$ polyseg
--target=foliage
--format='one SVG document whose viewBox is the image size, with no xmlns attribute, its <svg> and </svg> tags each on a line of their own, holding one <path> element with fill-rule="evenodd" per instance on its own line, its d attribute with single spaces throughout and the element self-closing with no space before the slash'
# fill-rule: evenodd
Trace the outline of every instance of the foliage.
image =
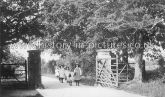
<svg viewBox="0 0 165 97">
<path fill-rule="evenodd" d="M 155 1 L 150 2 L 150 0 L 145 1 L 137 0 L 109 0 L 109 2 L 106 1 L 108 0 L 99 1 L 101 0 L 95 0 L 89 1 L 90 0 L 81 1 L 83 0 L 74 1 L 76 0 L 69 1 L 47 0 L 47 2 L 45 2 L 46 9 L 44 22 L 47 24 L 47 28 L 51 36 L 54 37 L 58 38 L 58 42 L 65 42 L 69 43 L 78 42 L 90 43 L 91 42 L 93 43 L 105 41 L 122 42 L 131 43 L 135 44 L 136 43 L 141 43 L 138 38 L 140 38 L 139 35 L 141 34 L 143 35 L 142 40 L 145 42 L 152 42 L 155 46 L 155 44 L 163 46 L 164 42 L 164 23 L 164 1 L 162 0 Z M 71 45 L 72 50 L 81 52 L 80 51 L 83 49 L 77 49 Z M 140 44 L 141 47 L 144 44 Z M 88 46 L 83 47 L 86 49 L 87 47 Z"/>
<path fill-rule="evenodd" d="M 40 37 L 38 36 L 44 35 L 41 33 L 41 29 L 45 28 L 44 27 L 39 21 L 38 23 L 38 19 L 41 15 L 40 10 L 41 10 L 39 4 L 40 1 L 30 0 L 5 0 L 7 1 L 2 0 L 0 5 L 1 15 L 1 25 L 2 29 L 1 36 L 2 37 L 1 42 L 2 46 L 17 42 L 18 42 L 20 38 L 22 40 L 26 42 L 27 42 L 29 38 L 31 38 L 35 36 Z"/>
<path fill-rule="evenodd" d="M 89 43 L 102 43 L 101 47 L 91 48 L 87 45 L 83 46 L 83 48 L 79 48 L 71 45 L 69 45 L 69 50 L 60 49 L 64 56 L 70 57 L 69 54 L 77 55 L 74 57 L 79 59 L 79 62 L 83 60 L 87 56 L 89 56 L 93 54 L 96 49 L 104 48 L 103 43 L 104 41 L 109 42 L 113 42 L 117 43 L 124 42 L 128 51 L 132 51 L 133 55 L 140 54 L 142 55 L 136 57 L 138 66 L 141 63 L 144 50 L 144 43 L 150 42 L 154 45 L 160 46 L 164 48 L 164 36 L 165 36 L 164 32 L 165 28 L 164 23 L 165 7 L 164 9 L 165 0 L 159 0 L 156 1 L 152 0 L 144 0 L 146 1 L 140 0 L 62 0 L 64 1 L 56 0 L 46 0 L 44 4 L 46 9 L 43 20 L 46 25 L 50 36 L 57 42 L 73 44 L 75 42 L 88 44 Z M 127 45 L 133 43 L 133 47 L 129 48 Z M 138 43 L 140 47 L 135 47 L 136 43 Z M 90 61 L 95 59 L 93 56 Z M 86 56 L 81 55 L 83 52 Z"/>
<path fill-rule="evenodd" d="M 164 18 L 164 1 L 162 0 L 158 0 L 158 2 L 150 2 L 150 0 L 145 1 L 139 0 L 131 0 L 133 1 L 127 0 L 123 0 L 117 1 L 111 1 L 108 3 L 104 3 L 104 6 L 100 7 L 96 12 L 96 16 L 93 18 L 96 22 L 93 26 L 101 24 L 100 25 L 110 30 L 115 30 L 118 36 L 116 37 L 120 38 L 120 41 L 125 41 L 128 43 L 133 43 L 137 42 L 139 43 L 141 41 L 137 41 L 139 35 L 140 35 L 141 32 L 144 36 L 143 38 L 144 42 L 151 42 L 156 44 L 156 42 L 161 40 L 164 36 L 163 29 L 164 31 L 164 26 L 163 22 Z M 111 36 L 110 34 L 109 38 Z M 159 27 L 159 31 L 158 29 Z"/>
<path fill-rule="evenodd" d="M 1 0 L 0 3 L 0 12 L 1 10 L 0 17 L 0 22 L 1 30 L 0 34 L 1 38 L 0 44 L 1 44 L 1 48 L 0 48 L 1 53 L 5 53 L 3 48 L 2 47 L 4 46 L 18 42 L 20 40 L 24 40 L 22 41 L 27 42 L 35 38 L 36 37 L 40 37 L 44 35 L 43 31 L 45 27 L 44 26 L 40 21 L 39 23 L 39 18 L 42 16 L 40 4 L 41 1 L 39 0 Z M 5 57 L 6 56 L 1 56 L 1 59 Z"/>
<path fill-rule="evenodd" d="M 90 0 L 84 0 L 86 1 L 80 0 L 65 0 L 46 0 L 44 4 L 45 8 L 46 8 L 45 15 L 43 19 L 45 24 L 46 24 L 47 29 L 49 38 L 52 41 L 56 43 L 66 44 L 67 46 L 68 47 L 58 48 L 57 49 L 56 45 L 54 51 L 62 54 L 62 59 L 56 62 L 59 64 L 71 65 L 72 70 L 75 66 L 73 65 L 78 62 L 80 65 L 82 64 L 81 68 L 82 67 L 87 64 L 82 62 L 82 60 L 88 60 L 90 64 L 91 59 L 95 58 L 94 57 L 90 58 L 89 57 L 88 55 L 92 54 L 92 52 L 86 50 L 87 46 L 79 46 L 79 44 L 84 43 L 92 42 L 92 39 L 89 39 L 87 33 L 87 26 L 89 22 L 87 19 L 87 18 L 91 16 L 93 12 L 92 6 L 94 7 L 91 2 Z M 86 58 L 88 57 L 89 59 Z"/>
<path fill-rule="evenodd" d="M 1 53 L 3 57 L 4 56 L 2 60 L 2 63 L 10 63 L 8 64 L 13 63 L 24 63 L 25 62 L 25 58 L 21 56 L 20 56 L 17 54 L 15 54 L 10 52 L 10 47 L 8 46 L 3 46 L 3 53 Z"/>
<path fill-rule="evenodd" d="M 25 60 L 27 60 L 23 57 L 10 52 L 10 51 L 3 53 L 6 54 L 4 59 L 2 59 L 2 63 L 10 63 L 8 64 L 13 63 L 11 64 L 18 63 L 25 63 Z M 7 51 L 6 49 L 5 51 Z"/>
<path fill-rule="evenodd" d="M 114 0 L 104 4 L 104 6 L 100 7 L 97 12 L 96 17 L 92 18 L 92 19 L 97 22 L 92 26 L 100 25 L 99 24 L 103 27 L 109 30 L 116 31 L 116 33 L 117 43 L 121 42 L 125 42 L 126 43 L 126 47 L 128 50 L 132 50 L 136 63 L 135 66 L 135 73 L 134 80 L 136 81 L 140 81 L 140 83 L 143 79 L 142 77 L 144 74 L 142 68 L 144 65 L 140 63 L 142 63 L 144 52 L 145 49 L 144 44 L 148 42 L 152 42 L 153 45 L 158 45 L 163 47 L 163 45 L 165 37 L 164 30 L 165 30 L 164 19 L 165 12 L 164 5 L 165 4 L 164 0 L 159 0 L 155 2 L 152 0 L 143 1 L 141 0 L 123 0 L 117 1 L 119 0 Z M 128 48 L 128 44 L 130 44 L 133 43 L 133 47 L 132 48 Z M 136 44 L 140 45 L 138 46 L 140 47 L 136 47 Z M 161 45 L 160 43 L 159 41 L 161 41 Z"/>
</svg>

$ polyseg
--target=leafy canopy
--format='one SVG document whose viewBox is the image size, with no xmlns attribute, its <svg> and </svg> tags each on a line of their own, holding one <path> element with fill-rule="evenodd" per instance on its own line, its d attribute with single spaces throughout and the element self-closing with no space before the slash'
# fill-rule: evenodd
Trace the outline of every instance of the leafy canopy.
<svg viewBox="0 0 165 97">
<path fill-rule="evenodd" d="M 23 40 L 24 42 L 28 42 L 28 41 L 37 37 L 43 36 L 43 34 L 42 30 L 44 30 L 44 27 L 42 23 L 37 20 L 41 17 L 42 13 L 41 12 L 42 9 L 40 5 L 40 0 L 3 0 L 1 1 L 0 2 L 0 9 L 1 13 L 0 14 L 0 24 L 1 28 L 0 32 L 1 40 L 1 46 L 3 46 L 18 42 L 19 40 Z"/>
</svg>

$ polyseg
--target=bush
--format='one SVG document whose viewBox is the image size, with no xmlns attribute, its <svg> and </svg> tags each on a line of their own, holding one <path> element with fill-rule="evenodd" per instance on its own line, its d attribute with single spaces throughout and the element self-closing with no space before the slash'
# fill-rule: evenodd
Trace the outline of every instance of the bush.
<svg viewBox="0 0 165 97">
<path fill-rule="evenodd" d="M 159 69 L 158 70 L 160 75 L 163 76 L 164 76 L 165 70 L 165 66 L 164 68 L 165 62 L 163 56 L 160 56 L 159 60 L 158 61 Z"/>
</svg>

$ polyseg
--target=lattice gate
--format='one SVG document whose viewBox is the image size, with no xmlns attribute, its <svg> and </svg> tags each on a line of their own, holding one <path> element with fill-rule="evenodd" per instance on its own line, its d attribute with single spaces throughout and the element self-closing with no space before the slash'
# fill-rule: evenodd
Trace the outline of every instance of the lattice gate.
<svg viewBox="0 0 165 97">
<path fill-rule="evenodd" d="M 112 50 L 98 50 L 97 53 L 98 53 L 96 57 L 96 83 L 102 85 L 100 86 L 111 87 L 113 86 L 116 87 L 120 85 L 118 84 L 124 82 L 129 81 L 129 76 L 128 74 L 130 69 L 128 64 L 123 63 L 119 61 L 119 57 L 116 53 L 115 55 L 116 50 L 115 52 L 112 52 Z"/>
<path fill-rule="evenodd" d="M 23 88 L 27 87 L 28 84 L 27 83 L 28 76 L 27 75 L 27 66 L 26 62 L 24 63 L 8 64 L 0 64 L 1 68 L 1 74 L 0 78 L 2 86 L 5 87 L 10 87 Z"/>
</svg>

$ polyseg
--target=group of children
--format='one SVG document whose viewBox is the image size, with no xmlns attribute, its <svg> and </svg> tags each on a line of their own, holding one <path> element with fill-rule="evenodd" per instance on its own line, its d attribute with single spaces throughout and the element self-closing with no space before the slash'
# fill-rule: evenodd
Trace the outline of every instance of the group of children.
<svg viewBox="0 0 165 97">
<path fill-rule="evenodd" d="M 59 68 L 56 68 L 55 72 L 55 76 L 58 77 L 60 82 L 63 83 L 65 79 L 67 83 L 69 83 L 70 86 L 72 86 L 72 82 L 75 81 L 76 82 L 76 86 L 79 86 L 79 81 L 80 83 L 82 73 L 80 68 L 78 64 L 77 63 L 76 67 L 73 72 L 71 71 L 69 67 L 66 67 L 64 70 L 64 66 L 60 66 Z"/>
</svg>

